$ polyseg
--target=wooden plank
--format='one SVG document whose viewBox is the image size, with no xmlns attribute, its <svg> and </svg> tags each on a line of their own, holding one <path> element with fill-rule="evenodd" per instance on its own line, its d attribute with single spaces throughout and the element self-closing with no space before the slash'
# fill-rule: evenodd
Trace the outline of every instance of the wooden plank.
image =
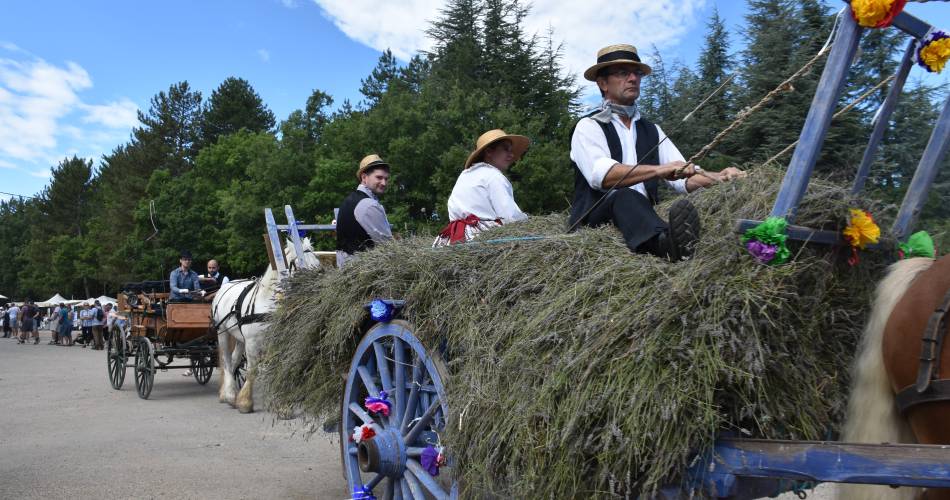
<svg viewBox="0 0 950 500">
<path fill-rule="evenodd" d="M 852 19 L 849 6 L 840 18 L 840 24 L 832 48 L 821 77 L 804 125 L 799 138 L 799 143 L 794 152 L 771 213 L 772 216 L 785 217 L 788 222 L 793 222 L 800 202 L 807 188 L 816 161 L 820 152 L 838 100 L 857 49 L 862 28 Z"/>
<path fill-rule="evenodd" d="M 289 227 L 288 232 L 289 238 L 293 243 L 296 256 L 296 269 L 300 270 L 304 268 L 303 251 L 302 243 L 299 232 L 299 228 L 296 223 L 296 220 L 290 205 L 285 205 L 285 214 L 287 218 Z"/>
<path fill-rule="evenodd" d="M 743 489 L 735 479 L 746 477 L 787 479 L 818 482 L 832 482 L 927 487 L 950 487 L 950 446 L 926 445 L 859 444 L 855 443 L 742 439 L 721 439 L 716 442 L 711 457 L 695 468 L 706 491 L 715 490 L 717 495 L 727 496 Z"/>
<path fill-rule="evenodd" d="M 264 208 L 267 231 L 276 265 L 276 268 L 282 279 L 288 275 L 288 271 L 279 236 L 276 222 L 270 208 Z"/>
<path fill-rule="evenodd" d="M 915 38 L 923 38 L 933 28 L 930 24 L 919 19 L 904 10 L 895 17 L 892 22 L 892 26 L 910 35 Z"/>
<path fill-rule="evenodd" d="M 896 106 L 910 70 L 914 62 L 914 55 L 917 45 L 916 39 L 911 39 L 908 44 L 894 81 L 881 107 L 857 172 L 852 189 L 852 193 L 859 193 L 863 188 L 870 171 L 870 167 L 876 156 L 879 144 L 889 125 L 889 120 Z"/>
<path fill-rule="evenodd" d="M 948 147 L 950 143 L 950 95 L 948 95 L 942 110 L 904 198 L 891 232 L 897 240 L 904 241 L 909 236 L 926 201 L 931 187 L 936 177 L 938 170 L 946 156 Z"/>
</svg>

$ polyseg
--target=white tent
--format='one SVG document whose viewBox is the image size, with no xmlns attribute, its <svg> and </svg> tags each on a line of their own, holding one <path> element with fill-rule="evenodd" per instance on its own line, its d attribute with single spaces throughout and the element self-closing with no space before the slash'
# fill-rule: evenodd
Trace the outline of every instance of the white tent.
<svg viewBox="0 0 950 500">
<path fill-rule="evenodd" d="M 7 299 L 9 298 L 5 296 L 1 294 L 0 294 L 0 299 Z"/>
<path fill-rule="evenodd" d="M 117 300 L 114 298 L 109 297 L 104 295 L 102 295 L 96 299 L 94 299 L 99 301 L 101 305 L 105 305 L 106 303 L 110 303 L 114 305 L 114 306 L 117 305 Z"/>
<path fill-rule="evenodd" d="M 52 297 L 45 301 L 36 303 L 37 307 L 53 307 L 58 305 L 61 303 L 69 302 L 63 297 L 57 293 Z"/>
</svg>

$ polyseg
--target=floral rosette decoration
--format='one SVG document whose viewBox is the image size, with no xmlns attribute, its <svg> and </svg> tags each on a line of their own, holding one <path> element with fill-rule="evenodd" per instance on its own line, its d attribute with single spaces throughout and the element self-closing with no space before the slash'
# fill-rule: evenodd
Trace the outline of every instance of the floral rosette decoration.
<svg viewBox="0 0 950 500">
<path fill-rule="evenodd" d="M 353 442 L 358 443 L 367 440 L 372 439 L 376 434 L 375 430 L 369 425 L 365 425 L 354 427 L 354 431 L 350 438 Z"/>
<path fill-rule="evenodd" d="M 844 237 L 852 247 L 852 255 L 848 260 L 849 264 L 853 266 L 859 262 L 858 249 L 864 250 L 868 244 L 876 244 L 880 237 L 880 229 L 868 212 L 858 209 L 850 209 L 851 216 L 848 224 L 843 233 Z"/>
<path fill-rule="evenodd" d="M 894 19 L 903 9 L 908 0 L 851 0 L 851 11 L 853 19 L 861 26 L 868 28 L 884 28 L 890 26 Z"/>
<path fill-rule="evenodd" d="M 906 242 L 898 244 L 898 254 L 900 259 L 905 259 L 919 257 L 935 258 L 937 253 L 935 245 L 931 236 L 925 231 L 918 231 L 910 236 Z"/>
<path fill-rule="evenodd" d="M 436 448 L 429 444 L 422 452 L 420 458 L 420 462 L 423 468 L 432 476 L 439 476 L 439 468 L 446 465 L 447 461 L 445 456 L 442 452 L 442 447 Z"/>
<path fill-rule="evenodd" d="M 376 500 L 376 498 L 368 487 L 364 485 L 358 485 L 354 487 L 353 492 L 351 500 Z"/>
<path fill-rule="evenodd" d="M 915 58 L 918 65 L 922 67 L 927 71 L 933 73 L 938 73 L 942 71 L 950 57 L 950 35 L 942 31 L 936 30 L 931 30 L 920 42 L 918 50 L 915 53 Z"/>
<path fill-rule="evenodd" d="M 381 415 L 387 418 L 390 414 L 392 404 L 388 399 L 388 394 L 384 391 L 380 391 L 378 397 L 372 397 L 372 396 L 365 398 L 364 405 L 369 412 L 374 415 Z"/>
<path fill-rule="evenodd" d="M 787 262 L 791 256 L 786 244 L 787 237 L 786 232 L 787 223 L 785 219 L 780 217 L 769 217 L 763 222 L 745 232 L 741 240 L 751 255 L 760 263 L 773 265 Z"/>
</svg>

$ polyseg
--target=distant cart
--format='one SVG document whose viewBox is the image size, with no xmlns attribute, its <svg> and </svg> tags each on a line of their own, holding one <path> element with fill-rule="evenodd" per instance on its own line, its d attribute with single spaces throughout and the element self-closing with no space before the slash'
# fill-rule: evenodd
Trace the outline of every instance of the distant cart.
<svg viewBox="0 0 950 500">
<path fill-rule="evenodd" d="M 118 312 L 122 316 L 113 322 L 107 349 L 108 374 L 112 388 L 120 390 L 125 380 L 126 368 L 133 368 L 137 393 L 141 399 L 148 399 L 152 391 L 156 372 L 178 369 L 190 369 L 196 381 L 203 385 L 208 383 L 217 364 L 217 337 L 210 320 L 211 305 L 208 301 L 174 302 L 169 300 L 168 281 L 150 281 L 126 284 L 119 295 Z M 186 361 L 175 365 L 176 360 Z"/>
</svg>

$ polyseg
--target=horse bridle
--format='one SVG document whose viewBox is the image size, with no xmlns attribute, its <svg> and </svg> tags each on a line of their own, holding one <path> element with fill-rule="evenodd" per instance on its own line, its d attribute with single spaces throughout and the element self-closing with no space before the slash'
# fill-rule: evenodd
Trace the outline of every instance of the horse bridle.
<svg viewBox="0 0 950 500">
<path fill-rule="evenodd" d="M 923 334 L 919 368 L 916 383 L 901 390 L 896 396 L 896 403 L 900 413 L 905 414 L 910 408 L 919 404 L 940 401 L 950 401 L 950 379 L 939 379 L 939 366 L 943 343 L 948 327 L 950 304 L 950 290 L 948 290 L 939 306 L 935 310 L 929 319 L 927 326 Z"/>
</svg>

